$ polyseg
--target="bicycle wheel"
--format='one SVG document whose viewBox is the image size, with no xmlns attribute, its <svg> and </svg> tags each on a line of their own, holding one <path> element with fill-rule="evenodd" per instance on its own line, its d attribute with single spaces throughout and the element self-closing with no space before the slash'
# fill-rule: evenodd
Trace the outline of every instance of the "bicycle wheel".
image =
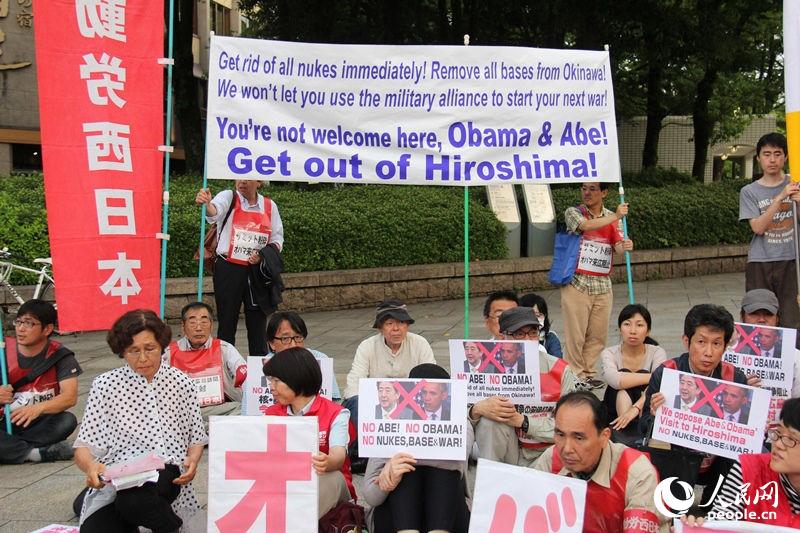
<svg viewBox="0 0 800 533">
<path fill-rule="evenodd" d="M 54 285 L 50 280 L 44 280 L 41 287 L 38 298 L 45 301 L 52 301 L 53 305 L 57 308 L 55 300 Z"/>
</svg>

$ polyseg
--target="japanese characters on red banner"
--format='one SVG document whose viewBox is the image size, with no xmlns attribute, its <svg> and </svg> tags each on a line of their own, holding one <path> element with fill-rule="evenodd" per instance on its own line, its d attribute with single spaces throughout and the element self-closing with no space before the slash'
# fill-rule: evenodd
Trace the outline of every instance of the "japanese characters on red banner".
<svg viewBox="0 0 800 533">
<path fill-rule="evenodd" d="M 467 431 L 466 382 L 457 380 L 425 379 L 359 379 L 358 414 L 359 456 L 364 457 L 390 457 L 400 451 L 408 452 L 418 459 L 467 460 Z"/>
<path fill-rule="evenodd" d="M 797 330 L 792 329 L 740 323 L 736 323 L 734 336 L 724 356 L 724 360 L 734 365 L 748 375 L 757 375 L 761 380 L 761 386 L 772 393 L 768 421 L 777 420 L 784 401 L 791 397 L 795 368 L 795 345 Z"/>
<path fill-rule="evenodd" d="M 249 356 L 247 360 L 247 377 L 243 385 L 242 415 L 257 416 L 263 414 L 266 409 L 274 403 L 268 379 L 263 373 L 263 368 L 270 357 Z M 328 399 L 332 399 L 333 367 L 333 360 L 329 358 L 317 359 L 322 375 L 322 385 L 320 391 L 320 395 Z"/>
<path fill-rule="evenodd" d="M 48 226 L 60 328 L 65 331 L 106 329 L 125 310 L 159 307 L 159 241 L 156 234 L 160 231 L 162 156 L 157 147 L 163 143 L 163 68 L 157 61 L 163 56 L 164 26 L 162 0 L 143 2 L 96 0 L 57 0 L 34 3 L 35 28 L 41 133 Z"/>
<path fill-rule="evenodd" d="M 652 438 L 719 456 L 737 459 L 741 453 L 761 453 L 771 393 L 767 390 L 664 368 L 660 392 L 664 394 L 666 400 L 656 413 Z"/>
<path fill-rule="evenodd" d="M 495 532 L 512 533 L 557 531 L 561 533 L 580 533 L 583 529 L 587 482 L 579 479 L 542 472 L 531 468 L 509 465 L 480 458 L 478 463 L 469 533 Z M 560 524 L 560 527 L 550 528 L 552 524 Z M 541 487 L 541 490 L 531 490 L 532 487 Z"/>
<path fill-rule="evenodd" d="M 285 532 L 316 533 L 317 529 L 318 484 L 317 475 L 312 466 L 312 454 L 318 451 L 318 430 L 316 417 L 236 417 L 212 416 L 210 420 L 208 516 L 207 531 L 223 533 L 236 532 Z"/>
</svg>

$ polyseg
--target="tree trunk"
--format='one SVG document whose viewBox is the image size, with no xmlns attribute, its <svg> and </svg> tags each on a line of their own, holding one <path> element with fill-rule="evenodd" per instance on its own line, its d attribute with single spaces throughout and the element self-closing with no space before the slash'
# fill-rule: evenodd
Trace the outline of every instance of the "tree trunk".
<svg viewBox="0 0 800 533">
<path fill-rule="evenodd" d="M 174 54 L 175 64 L 173 68 L 173 93 L 174 111 L 177 119 L 185 155 L 185 169 L 187 173 L 199 173 L 203 171 L 204 151 L 204 134 L 198 94 L 198 83 L 193 73 L 192 41 L 193 31 L 193 18 L 194 0 L 176 0 L 176 17 L 174 27 Z"/>
<path fill-rule="evenodd" d="M 719 71 L 715 68 L 708 68 L 697 86 L 693 110 L 694 150 L 694 157 L 692 169 L 692 175 L 703 181 L 709 144 L 714 125 L 709 116 L 709 103 Z"/>
<path fill-rule="evenodd" d="M 666 115 L 662 99 L 662 94 L 661 90 L 663 78 L 663 67 L 659 64 L 653 64 L 652 61 L 648 69 L 647 84 L 646 115 L 647 119 L 646 126 L 646 131 L 642 155 L 642 168 L 651 168 L 656 166 L 658 162 L 658 148 L 660 133 L 662 126 L 662 122 Z"/>
</svg>

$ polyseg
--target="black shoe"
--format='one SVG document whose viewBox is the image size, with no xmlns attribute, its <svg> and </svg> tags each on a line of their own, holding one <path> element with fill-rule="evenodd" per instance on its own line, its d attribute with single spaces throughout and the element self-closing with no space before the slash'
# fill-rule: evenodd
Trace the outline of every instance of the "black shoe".
<svg viewBox="0 0 800 533">
<path fill-rule="evenodd" d="M 74 455 L 73 447 L 66 441 L 62 441 L 46 447 L 39 448 L 42 463 L 43 462 L 50 462 L 71 460 Z"/>
<path fill-rule="evenodd" d="M 364 474 L 366 469 L 368 459 L 364 458 L 357 458 L 351 462 L 350 468 L 352 474 Z"/>
</svg>

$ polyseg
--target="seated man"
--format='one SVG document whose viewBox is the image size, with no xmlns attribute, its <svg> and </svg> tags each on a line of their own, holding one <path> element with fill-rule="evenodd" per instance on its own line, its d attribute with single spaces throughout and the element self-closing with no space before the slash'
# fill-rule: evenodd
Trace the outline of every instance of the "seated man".
<svg viewBox="0 0 800 533">
<path fill-rule="evenodd" d="M 49 337 L 53 333 L 57 317 L 55 308 L 48 302 L 32 299 L 20 306 L 14 325 L 16 338 L 9 340 L 6 346 L 6 358 L 10 385 L 0 386 L 0 463 L 17 464 L 27 461 L 42 462 L 69 460 L 73 457 L 72 446 L 64 440 L 73 432 L 77 425 L 76 416 L 66 411 L 77 403 L 78 391 L 78 377 L 82 371 L 75 358 L 74 353 Z M 7 404 L 11 408 L 12 436 L 5 432 L 4 408 Z"/>
<path fill-rule="evenodd" d="M 405 378 L 413 367 L 423 363 L 435 363 L 433 352 L 428 341 L 419 335 L 409 332 L 409 326 L 414 323 L 402 301 L 390 299 L 382 302 L 378 305 L 373 326 L 379 332 L 361 342 L 357 348 L 350 372 L 348 374 L 343 406 L 349 410 L 354 423 L 358 421 L 358 388 L 360 378 Z M 366 466 L 366 460 L 357 457 L 357 439 L 350 448 L 351 466 L 353 473 L 363 473 Z"/>
<path fill-rule="evenodd" d="M 653 497 L 658 481 L 656 470 L 644 454 L 619 443 L 610 442 L 611 433 L 606 407 L 595 395 L 587 391 L 577 391 L 565 395 L 558 402 L 555 409 L 555 445 L 546 450 L 532 467 L 538 470 L 588 480 L 583 527 L 584 533 L 622 532 L 626 533 L 659 531 L 666 532 L 670 530 L 666 519 L 657 514 Z"/>
<path fill-rule="evenodd" d="M 521 466 L 530 466 L 553 441 L 554 422 L 551 414 L 547 413 L 537 417 L 533 417 L 519 413 L 511 399 L 499 395 L 477 401 L 469 410 L 469 418 L 475 429 L 475 438 L 478 448 L 478 457 Z M 575 389 L 576 377 L 564 360 L 549 355 L 541 348 L 538 352 L 542 402 L 554 404 L 563 395 Z M 499 327 L 505 339 L 538 341 L 539 322 L 531 308 L 515 307 L 502 312 L 499 322 Z"/>
<path fill-rule="evenodd" d="M 499 326 L 499 318 L 502 313 L 508 309 L 518 306 L 518 298 L 515 292 L 509 291 L 498 291 L 489 294 L 485 302 L 483 312 L 486 329 L 490 332 L 492 336 L 490 340 L 501 339 L 502 337 Z"/>
<path fill-rule="evenodd" d="M 702 304 L 692 307 L 685 317 L 683 342 L 688 351 L 677 358 L 666 361 L 652 373 L 648 387 L 645 392 L 646 397 L 639 426 L 640 433 L 650 435 L 656 411 L 667 399 L 660 391 L 664 368 L 747 385 L 747 378 L 741 371 L 729 363 L 722 361 L 722 357 L 733 334 L 734 322 L 732 315 L 723 307 L 710 304 Z M 714 484 L 720 475 L 725 475 L 730 467 L 731 460 L 707 455 L 672 444 L 670 450 L 663 458 L 652 457 L 662 479 L 675 476 L 692 485 L 699 483 L 704 485 L 706 480 Z M 698 479 L 702 473 L 704 479 Z"/>
<path fill-rule="evenodd" d="M 163 358 L 166 363 L 182 371 L 192 378 L 198 390 L 198 399 L 204 421 L 213 415 L 238 414 L 242 397 L 241 387 L 246 378 L 247 372 L 246 362 L 235 347 L 225 341 L 211 336 L 213 324 L 213 314 L 210 306 L 202 302 L 195 302 L 185 305 L 181 312 L 182 330 L 184 336 L 177 341 L 173 341 L 165 350 Z"/>
</svg>

